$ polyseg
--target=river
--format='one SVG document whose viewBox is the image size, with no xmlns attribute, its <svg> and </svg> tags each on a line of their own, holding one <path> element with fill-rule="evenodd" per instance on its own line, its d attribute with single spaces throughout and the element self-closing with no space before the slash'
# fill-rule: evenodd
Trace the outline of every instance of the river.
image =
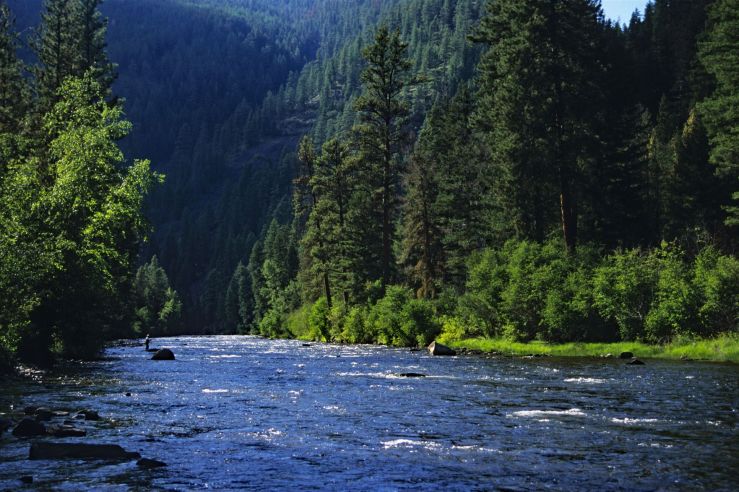
<svg viewBox="0 0 739 492">
<path fill-rule="evenodd" d="M 158 339 L 153 345 L 170 347 L 178 360 L 153 362 L 140 345 L 120 344 L 107 349 L 104 360 L 65 367 L 63 374 L 35 374 L 35 382 L 4 384 L 0 407 L 6 413 L 30 404 L 70 410 L 84 408 L 99 411 L 104 420 L 82 423 L 88 437 L 51 440 L 55 441 L 113 443 L 167 463 L 168 467 L 145 471 L 132 462 L 27 461 L 29 441 L 16 439 L 5 432 L 0 441 L 0 489 L 20 490 L 19 476 L 33 475 L 33 488 L 77 491 L 89 489 L 340 490 L 736 490 L 739 473 L 739 366 L 727 364 L 647 360 L 646 366 L 628 366 L 619 360 L 482 357 L 478 356 L 432 357 L 428 353 L 374 346 L 346 346 L 269 340 L 252 337 L 217 336 Z M 425 373 L 425 378 L 397 377 L 397 373 Z"/>
</svg>

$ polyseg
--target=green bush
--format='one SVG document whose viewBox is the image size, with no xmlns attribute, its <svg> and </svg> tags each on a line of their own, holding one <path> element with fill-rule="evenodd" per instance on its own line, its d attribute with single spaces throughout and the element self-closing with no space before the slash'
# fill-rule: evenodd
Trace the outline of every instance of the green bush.
<svg viewBox="0 0 739 492">
<path fill-rule="evenodd" d="M 328 314 L 329 329 L 330 341 L 344 342 L 343 335 L 344 327 L 347 311 L 346 306 L 342 303 L 338 304 L 334 304 Z"/>
<path fill-rule="evenodd" d="M 367 307 L 359 305 L 351 307 L 346 316 L 342 333 L 342 340 L 351 343 L 373 343 L 373 339 L 372 334 L 367 325 L 368 311 Z"/>
<path fill-rule="evenodd" d="M 595 270 L 593 284 L 594 305 L 603 318 L 616 323 L 621 340 L 643 340 L 645 336 L 645 322 L 654 298 L 659 278 L 658 261 L 655 255 L 636 250 L 619 251 L 606 258 L 602 265 Z"/>
<path fill-rule="evenodd" d="M 413 298 L 412 290 L 401 286 L 387 286 L 386 295 L 370 308 L 365 325 L 374 340 L 378 343 L 397 346 L 416 346 L 429 343 L 440 333 L 441 327 L 437 321 L 434 306 L 431 301 Z"/>
<path fill-rule="evenodd" d="M 387 287 L 385 296 L 378 300 L 376 304 L 370 308 L 367 324 L 373 335 L 374 340 L 380 344 L 404 346 L 415 344 L 415 340 L 409 340 L 404 337 L 402 327 L 403 321 L 402 311 L 406 303 L 410 301 L 412 295 L 412 291 L 406 287 L 392 285 Z"/>
<path fill-rule="evenodd" d="M 329 316 L 330 312 L 327 300 L 325 297 L 321 297 L 312 306 L 308 320 L 309 332 L 313 337 L 314 339 L 327 341 L 331 341 L 331 334 Z"/>
<path fill-rule="evenodd" d="M 309 324 L 309 318 L 311 311 L 312 305 L 308 304 L 304 304 L 289 314 L 285 322 L 286 323 L 286 327 L 291 336 L 303 340 L 314 340 L 315 338 L 310 331 Z"/>
<path fill-rule="evenodd" d="M 553 243 L 543 246 L 534 242 L 520 241 L 511 250 L 507 267 L 508 283 L 501 294 L 501 304 L 502 316 L 505 321 L 505 335 L 517 341 L 529 341 L 537 337 L 543 322 L 542 315 L 545 306 L 547 293 L 553 289 L 561 287 L 563 263 L 554 261 L 563 253 L 555 251 Z"/>
<path fill-rule="evenodd" d="M 594 306 L 593 293 L 593 272 L 601 260 L 600 254 L 593 246 L 581 245 L 574 254 L 567 254 L 560 242 L 550 242 L 545 245 L 542 252 L 544 263 L 537 273 L 534 283 L 544 297 L 544 303 L 541 315 L 541 325 L 538 338 L 557 343 L 572 341 L 611 341 L 617 338 L 616 330 L 608 325 L 600 316 Z"/>
<path fill-rule="evenodd" d="M 441 332 L 441 325 L 436 319 L 434 306 L 428 300 L 422 299 L 411 299 L 403 308 L 402 315 L 403 321 L 401 326 L 402 338 L 406 343 L 404 344 L 411 346 L 415 345 L 420 346 L 425 346 L 431 343 Z"/>
<path fill-rule="evenodd" d="M 486 249 L 473 255 L 468 263 L 468 279 L 466 285 L 467 290 L 459 299 L 456 315 L 463 320 L 467 327 L 465 331 L 467 336 L 477 336 L 496 337 L 501 335 L 504 322 L 501 310 L 502 299 L 501 295 L 508 282 L 508 274 L 506 257 L 510 252 L 513 242 L 508 242 L 503 251 L 491 249 Z"/>
<path fill-rule="evenodd" d="M 437 339 L 440 343 L 446 344 L 472 337 L 468 331 L 466 322 L 458 317 L 454 316 L 443 316 L 441 319 L 441 332 Z"/>
<path fill-rule="evenodd" d="M 698 311 L 697 315 L 699 320 L 698 331 L 700 336 L 710 336 L 720 333 L 739 333 L 739 260 L 731 256 L 722 256 L 713 247 L 707 247 L 697 256 L 694 268 L 694 281 L 698 302 Z"/>
<path fill-rule="evenodd" d="M 656 290 L 651 307 L 645 321 L 645 341 L 652 343 L 666 343 L 679 335 L 688 335 L 695 332 L 698 325 L 697 316 L 697 295 L 691 279 L 691 270 L 683 260 L 679 252 L 664 247 L 651 253 L 656 260 L 658 267 Z"/>
</svg>

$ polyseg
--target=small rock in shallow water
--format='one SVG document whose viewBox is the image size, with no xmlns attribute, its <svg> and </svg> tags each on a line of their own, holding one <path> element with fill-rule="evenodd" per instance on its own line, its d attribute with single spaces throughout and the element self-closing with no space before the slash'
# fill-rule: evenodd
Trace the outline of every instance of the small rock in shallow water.
<svg viewBox="0 0 739 492">
<path fill-rule="evenodd" d="M 23 418 L 14 429 L 12 433 L 15 437 L 32 437 L 44 435 L 46 434 L 46 430 L 44 425 L 37 421 L 29 418 Z"/>
<path fill-rule="evenodd" d="M 175 357 L 173 352 L 169 349 L 163 348 L 165 349 L 160 349 L 152 356 L 151 360 L 175 360 Z"/>
<path fill-rule="evenodd" d="M 28 475 L 24 476 L 21 476 L 19 480 L 23 483 L 28 484 L 32 484 L 33 482 L 33 477 Z"/>
<path fill-rule="evenodd" d="M 427 376 L 425 374 L 409 372 L 407 373 L 399 373 L 398 375 L 399 377 L 416 378 L 423 378 Z"/>
<path fill-rule="evenodd" d="M 634 358 L 634 354 L 631 352 L 625 351 L 627 352 L 622 352 L 619 356 L 620 359 L 629 359 Z"/>
<path fill-rule="evenodd" d="M 56 437 L 82 437 L 86 435 L 86 430 L 76 428 L 70 425 L 63 425 L 61 426 L 52 426 L 46 429 L 47 434 Z"/>
<path fill-rule="evenodd" d="M 627 365 L 644 365 L 646 364 L 642 361 L 636 358 L 634 358 L 629 362 L 628 361 Z"/>
<path fill-rule="evenodd" d="M 34 460 L 57 459 L 105 460 L 115 460 L 119 461 L 139 459 L 141 454 L 134 452 L 128 452 L 118 445 L 100 444 L 60 443 L 36 442 L 31 445 L 29 452 L 29 459 Z"/>
<path fill-rule="evenodd" d="M 88 420 L 95 421 L 100 420 L 100 417 L 98 412 L 93 410 L 82 410 L 78 412 L 77 416 L 74 417 L 77 418 L 85 418 L 83 419 Z M 79 416 L 81 415 L 82 417 Z"/>
<path fill-rule="evenodd" d="M 125 393 L 126 398 L 127 397 L 131 397 L 131 393 L 130 392 L 126 392 L 128 393 Z"/>
<path fill-rule="evenodd" d="M 154 468 L 165 467 L 168 465 L 161 461 L 145 458 L 141 459 L 137 461 L 137 466 L 144 468 Z"/>
<path fill-rule="evenodd" d="M 35 413 L 36 419 L 42 421 L 46 421 L 50 420 L 54 416 L 54 412 L 53 412 L 49 409 L 45 407 L 40 407 L 36 409 Z"/>
<path fill-rule="evenodd" d="M 24 409 L 24 413 L 27 415 L 33 415 L 35 414 L 38 407 L 36 406 L 26 406 Z"/>
</svg>

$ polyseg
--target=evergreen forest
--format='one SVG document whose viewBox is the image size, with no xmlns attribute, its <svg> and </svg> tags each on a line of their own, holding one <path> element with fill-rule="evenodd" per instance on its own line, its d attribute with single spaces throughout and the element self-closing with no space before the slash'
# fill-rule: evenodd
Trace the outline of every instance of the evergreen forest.
<svg viewBox="0 0 739 492">
<path fill-rule="evenodd" d="M 377 343 L 410 347 L 475 338 L 558 343 L 636 341 L 662 345 L 676 340 L 737 336 L 739 310 L 739 0 L 652 0 L 625 25 L 608 20 L 596 0 L 0 0 L 0 366 L 19 360 L 45 365 L 57 358 L 94 358 L 109 339 L 155 335 L 238 333 L 343 343 Z"/>
</svg>

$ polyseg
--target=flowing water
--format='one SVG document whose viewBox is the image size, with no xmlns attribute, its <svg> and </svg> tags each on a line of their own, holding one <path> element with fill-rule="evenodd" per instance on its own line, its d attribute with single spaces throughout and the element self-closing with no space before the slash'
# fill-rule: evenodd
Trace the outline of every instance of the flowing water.
<svg viewBox="0 0 739 492">
<path fill-rule="evenodd" d="M 31 404 L 71 410 L 83 408 L 97 410 L 104 420 L 82 423 L 88 437 L 49 440 L 115 444 L 169 464 L 166 468 L 145 471 L 132 462 L 27 461 L 29 441 L 16 439 L 5 433 L 0 440 L 0 489 L 39 488 L 61 490 L 109 489 L 360 490 L 736 490 L 739 483 L 739 366 L 707 363 L 648 361 L 646 366 L 627 366 L 620 360 L 487 358 L 477 356 L 431 357 L 426 353 L 372 346 L 304 345 L 300 342 L 219 336 L 154 340 L 174 350 L 177 361 L 152 362 L 141 346 L 121 345 L 108 349 L 104 360 L 67 368 L 63 375 L 38 375 L 36 383 L 3 384 L 0 408 L 7 413 Z M 33 475 L 34 485 L 22 485 L 19 476 Z M 397 377 L 409 372 L 426 374 L 425 378 Z"/>
</svg>

